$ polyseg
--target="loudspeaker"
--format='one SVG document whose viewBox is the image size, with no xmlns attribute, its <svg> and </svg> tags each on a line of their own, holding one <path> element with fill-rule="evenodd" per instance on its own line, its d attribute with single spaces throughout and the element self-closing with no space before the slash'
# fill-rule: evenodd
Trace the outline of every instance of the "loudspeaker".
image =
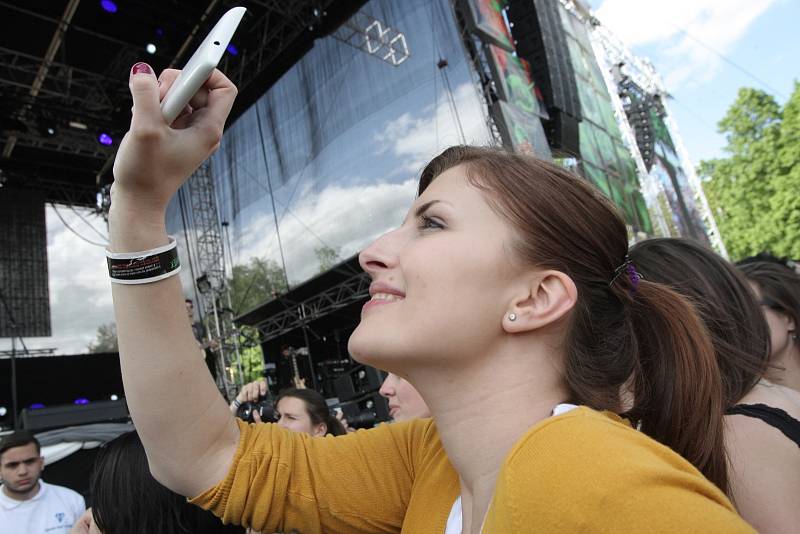
<svg viewBox="0 0 800 534">
<path fill-rule="evenodd" d="M 336 397 L 342 402 L 347 401 L 354 398 L 376 390 L 380 388 L 382 381 L 381 373 L 377 369 L 370 367 L 361 365 L 354 368 L 345 374 L 334 380 L 333 386 Z"/>
<path fill-rule="evenodd" d="M 545 128 L 551 148 L 576 155 L 580 153 L 576 124 L 582 120 L 580 101 L 575 74 L 568 46 L 567 38 L 559 11 L 560 7 L 558 2 L 553 0 L 509 0 L 508 20 L 513 24 L 512 34 L 516 42 L 517 55 L 529 62 L 536 84 L 541 88 L 550 116 L 550 125 L 546 124 Z"/>
<path fill-rule="evenodd" d="M 122 421 L 126 420 L 130 417 L 125 399 L 114 401 L 99 401 L 81 405 L 70 404 L 36 409 L 22 409 L 22 428 L 31 431 L 40 431 L 48 429 L 94 423 Z"/>
</svg>

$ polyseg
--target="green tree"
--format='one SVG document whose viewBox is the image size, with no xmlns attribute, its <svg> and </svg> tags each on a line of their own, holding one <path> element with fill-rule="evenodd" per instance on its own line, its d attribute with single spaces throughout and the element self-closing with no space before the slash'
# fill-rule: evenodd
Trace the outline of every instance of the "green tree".
<svg viewBox="0 0 800 534">
<path fill-rule="evenodd" d="M 237 315 L 252 309 L 266 301 L 271 299 L 278 295 L 286 292 L 287 288 L 283 270 L 272 260 L 256 258 L 251 258 L 249 263 L 242 265 L 237 265 L 233 267 L 232 277 L 227 281 L 231 292 L 231 299 L 234 312 Z"/>
<path fill-rule="evenodd" d="M 240 353 L 242 364 L 242 376 L 240 381 L 238 376 L 234 375 L 234 380 L 238 383 L 246 384 L 263 377 L 264 365 L 264 356 L 258 338 L 258 332 L 255 328 L 247 326 L 243 326 L 238 330 L 240 331 L 239 342 Z M 238 370 L 237 368 L 234 373 L 238 375 Z"/>
<path fill-rule="evenodd" d="M 114 322 L 105 324 L 99 326 L 97 332 L 95 340 L 88 345 L 87 348 L 88 352 L 93 353 L 118 352 L 118 347 L 116 325 Z"/>
<path fill-rule="evenodd" d="M 331 247 L 325 245 L 314 249 L 319 265 L 319 273 L 324 272 L 339 264 L 342 261 L 337 250 Z"/>
<path fill-rule="evenodd" d="M 800 258 L 800 83 L 796 83 L 792 94 L 782 109 L 771 95 L 759 90 L 747 88 L 740 89 L 736 100 L 719 124 L 719 131 L 725 135 L 727 157 L 701 162 L 699 171 L 705 178 L 704 188 L 725 244 L 733 260 L 768 250 L 776 255 Z"/>
<path fill-rule="evenodd" d="M 231 301 L 235 315 L 241 314 L 287 291 L 286 281 L 283 271 L 275 261 L 257 258 L 252 258 L 248 264 L 234 266 L 232 275 L 227 282 L 231 292 Z M 247 383 L 263 377 L 264 363 L 264 357 L 260 345 L 258 332 L 255 328 L 243 325 L 240 329 L 239 343 L 242 366 L 242 377 L 235 376 L 234 381 L 242 383 Z"/>
</svg>

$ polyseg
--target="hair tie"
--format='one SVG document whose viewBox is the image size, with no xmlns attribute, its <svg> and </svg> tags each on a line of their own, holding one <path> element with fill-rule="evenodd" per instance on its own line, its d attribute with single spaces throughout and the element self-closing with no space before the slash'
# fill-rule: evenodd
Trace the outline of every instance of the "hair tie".
<svg viewBox="0 0 800 534">
<path fill-rule="evenodd" d="M 608 285 L 612 286 L 617 279 L 623 272 L 627 274 L 631 285 L 631 292 L 634 293 L 637 291 L 640 280 L 644 278 L 636 269 L 631 258 L 627 254 L 621 264 L 614 271 L 614 275 Z"/>
</svg>

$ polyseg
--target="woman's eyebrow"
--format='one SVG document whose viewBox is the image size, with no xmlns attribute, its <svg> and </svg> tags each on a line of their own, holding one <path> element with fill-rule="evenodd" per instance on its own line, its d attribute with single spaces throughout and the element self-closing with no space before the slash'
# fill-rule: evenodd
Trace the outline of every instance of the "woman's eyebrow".
<svg viewBox="0 0 800 534">
<path fill-rule="evenodd" d="M 415 217 L 419 217 L 426 212 L 429 208 L 435 204 L 440 203 L 450 204 L 449 202 L 442 200 L 435 199 L 425 203 L 418 207 L 415 213 Z"/>
</svg>

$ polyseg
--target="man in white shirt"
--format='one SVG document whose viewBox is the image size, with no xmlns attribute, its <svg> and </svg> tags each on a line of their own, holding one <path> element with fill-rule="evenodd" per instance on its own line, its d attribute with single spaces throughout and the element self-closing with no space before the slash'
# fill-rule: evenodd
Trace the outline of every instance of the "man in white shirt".
<svg viewBox="0 0 800 534">
<path fill-rule="evenodd" d="M 49 534 L 67 533 L 85 510 L 85 501 L 81 495 L 70 489 L 45 483 L 40 478 L 44 463 L 39 442 L 30 434 L 23 432 L 16 432 L 5 437 L 0 445 L 0 479 L 2 483 L 0 494 L 0 534 Z"/>
</svg>

